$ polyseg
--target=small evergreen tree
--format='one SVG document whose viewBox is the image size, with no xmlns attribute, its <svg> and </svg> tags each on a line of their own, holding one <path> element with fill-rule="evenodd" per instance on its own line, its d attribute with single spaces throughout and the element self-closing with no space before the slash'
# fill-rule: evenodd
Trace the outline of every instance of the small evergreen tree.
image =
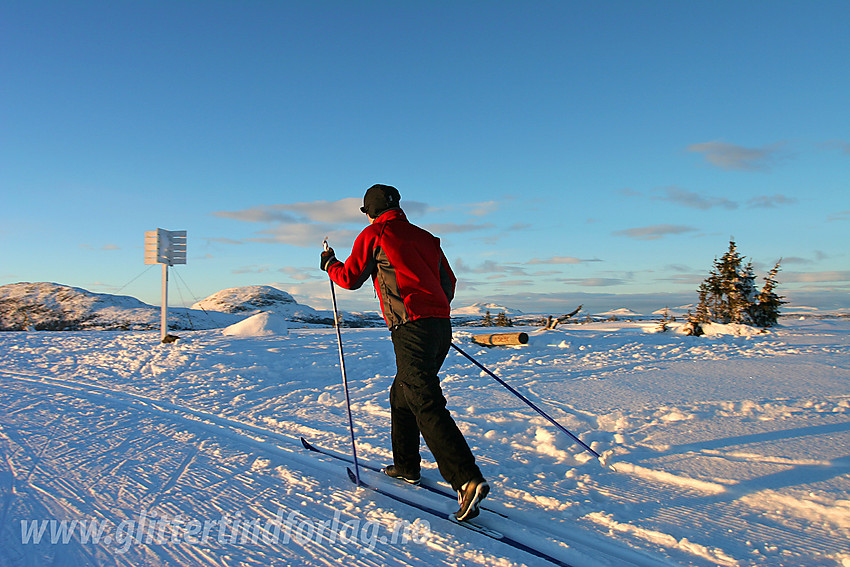
<svg viewBox="0 0 850 567">
<path fill-rule="evenodd" d="M 490 327 L 494 326 L 494 324 L 492 316 L 489 310 L 487 310 L 483 320 L 483 326 L 486 327 Z"/>
<path fill-rule="evenodd" d="M 775 290 L 779 283 L 776 277 L 780 269 L 781 258 L 765 277 L 765 283 L 757 297 L 757 302 L 752 309 L 751 316 L 754 325 L 762 327 L 768 327 L 775 326 L 780 312 L 781 305 L 788 302 L 783 301 L 783 297 L 777 294 Z"/>
<path fill-rule="evenodd" d="M 671 320 L 669 313 L 669 308 L 665 307 L 661 318 L 657 327 L 657 332 L 667 332 L 669 329 L 669 323 Z"/>
<path fill-rule="evenodd" d="M 495 326 L 504 327 L 509 327 L 513 326 L 512 321 L 506 316 L 505 312 L 500 312 L 497 316 L 495 322 Z"/>
<path fill-rule="evenodd" d="M 761 292 L 757 289 L 752 263 L 743 264 L 743 258 L 738 252 L 734 240 L 730 240 L 729 249 L 719 260 L 715 259 L 714 266 L 709 275 L 698 288 L 699 302 L 692 320 L 701 323 L 715 322 L 726 323 L 737 323 L 761 326 L 774 326 L 779 313 L 779 306 L 784 303 L 774 290 L 778 284 L 775 277 L 779 269 L 779 262 L 767 276 L 765 285 Z"/>
<path fill-rule="evenodd" d="M 698 292 L 699 300 L 694 314 L 688 313 L 688 320 L 695 323 L 702 322 L 708 322 L 712 320 L 712 315 L 708 299 L 710 292 L 710 286 L 707 279 L 699 285 Z"/>
</svg>

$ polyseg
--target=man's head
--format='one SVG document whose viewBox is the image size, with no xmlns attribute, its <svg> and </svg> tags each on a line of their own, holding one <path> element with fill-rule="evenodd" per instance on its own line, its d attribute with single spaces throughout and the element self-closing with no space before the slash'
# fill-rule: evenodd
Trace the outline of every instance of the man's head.
<svg viewBox="0 0 850 567">
<path fill-rule="evenodd" d="M 400 194 L 396 188 L 388 185 L 376 184 L 369 188 L 364 196 L 364 204 L 361 208 L 362 212 L 367 214 L 370 218 L 375 219 L 387 210 L 400 208 L 399 204 L 400 200 Z"/>
</svg>

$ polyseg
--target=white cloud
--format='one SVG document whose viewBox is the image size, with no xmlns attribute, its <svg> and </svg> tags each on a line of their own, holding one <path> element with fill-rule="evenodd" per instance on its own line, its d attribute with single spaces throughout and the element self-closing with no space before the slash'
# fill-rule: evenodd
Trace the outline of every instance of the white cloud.
<svg viewBox="0 0 850 567">
<path fill-rule="evenodd" d="M 257 233 L 264 236 L 246 239 L 252 242 L 279 244 L 285 244 L 310 248 L 314 247 L 320 248 L 323 240 L 327 237 L 331 246 L 338 245 L 350 246 L 360 231 L 337 229 L 323 223 L 299 223 L 295 224 L 282 224 L 274 226 Z"/>
<path fill-rule="evenodd" d="M 277 205 L 281 210 L 291 211 L 298 214 L 300 218 L 315 222 L 334 223 L 366 223 L 366 217 L 360 210 L 362 199 L 353 197 L 332 201 L 321 200 L 317 201 Z"/>
<path fill-rule="evenodd" d="M 781 262 L 784 267 L 790 264 L 811 264 L 815 262 L 810 259 L 799 257 L 783 257 Z"/>
<path fill-rule="evenodd" d="M 747 203 L 750 208 L 775 208 L 781 205 L 791 205 L 797 203 L 797 199 L 787 197 L 781 194 L 777 194 L 770 196 L 759 196 L 749 199 Z"/>
<path fill-rule="evenodd" d="M 559 264 L 578 264 L 590 262 L 600 262 L 603 260 L 597 259 L 582 259 L 574 257 L 552 257 L 544 259 L 535 258 L 525 263 L 529 265 L 537 265 L 544 264 L 542 265 Z"/>
<path fill-rule="evenodd" d="M 252 265 L 233 269 L 232 272 L 234 274 L 258 274 L 262 273 L 269 272 L 271 269 L 269 265 Z"/>
<path fill-rule="evenodd" d="M 850 271 L 823 271 L 819 272 L 790 272 L 780 273 L 778 279 L 783 283 L 812 283 L 835 282 L 841 282 L 850 281 Z"/>
<path fill-rule="evenodd" d="M 830 140 L 819 145 L 824 148 L 827 149 L 833 149 L 837 150 L 846 155 L 850 155 L 850 142 L 845 141 L 836 139 L 837 140 Z"/>
<path fill-rule="evenodd" d="M 462 233 L 488 229 L 493 228 L 494 225 L 487 223 L 480 224 L 472 223 L 437 223 L 427 225 L 426 227 L 428 231 L 436 235 Z"/>
<path fill-rule="evenodd" d="M 529 286 L 534 283 L 530 280 L 524 279 L 526 280 L 505 280 L 498 282 L 498 286 L 513 287 L 525 287 Z"/>
<path fill-rule="evenodd" d="M 587 278 L 569 279 L 563 280 L 563 282 L 572 285 L 576 285 L 584 287 L 608 287 L 621 285 L 627 283 L 626 280 L 618 278 L 607 278 L 598 277 L 594 278 Z"/>
<path fill-rule="evenodd" d="M 687 147 L 688 151 L 704 154 L 705 159 L 713 165 L 725 170 L 737 170 L 750 171 L 769 170 L 779 157 L 779 153 L 784 144 L 780 143 L 758 148 L 749 148 L 723 142 L 714 141 L 694 144 Z"/>
<path fill-rule="evenodd" d="M 491 260 L 487 260 L 477 267 L 468 266 L 460 258 L 453 262 L 454 272 L 459 273 L 492 274 L 528 275 L 524 269 L 518 266 L 504 264 L 500 264 Z"/>
<path fill-rule="evenodd" d="M 216 216 L 247 222 L 270 223 L 297 223 L 306 221 L 335 223 L 364 222 L 365 217 L 359 208 L 362 204 L 362 200 L 355 198 L 347 198 L 335 201 L 328 201 L 324 200 L 286 204 L 263 205 L 238 211 L 219 211 L 212 213 Z"/>
<path fill-rule="evenodd" d="M 277 271 L 286 275 L 293 280 L 301 282 L 321 279 L 323 280 L 327 278 L 325 274 L 315 269 L 309 268 L 299 268 L 287 266 L 277 270 Z"/>
<path fill-rule="evenodd" d="M 215 216 L 246 222 L 271 223 L 282 223 L 297 222 L 298 220 L 294 215 L 288 214 L 279 210 L 278 206 L 272 205 L 270 206 L 262 206 L 236 211 L 218 211 L 211 213 Z"/>
<path fill-rule="evenodd" d="M 619 236 L 625 236 L 631 238 L 642 240 L 652 240 L 661 238 L 665 236 L 681 234 L 689 232 L 696 232 L 696 228 L 680 225 L 661 224 L 644 227 L 638 227 L 614 232 L 613 234 Z"/>
<path fill-rule="evenodd" d="M 273 224 L 280 223 L 296 223 L 315 222 L 336 224 L 351 223 L 364 225 L 368 222 L 366 216 L 359 210 L 363 203 L 361 198 L 350 197 L 334 201 L 321 200 L 284 204 L 261 205 L 256 207 L 235 211 L 218 211 L 211 213 L 219 217 L 248 222 Z M 431 210 L 427 204 L 416 201 L 406 201 L 402 200 L 402 209 L 408 214 L 421 215 Z"/>
<path fill-rule="evenodd" d="M 496 201 L 489 201 L 470 205 L 471 209 L 470 214 L 474 216 L 485 216 L 490 214 L 498 210 L 500 204 Z"/>
<path fill-rule="evenodd" d="M 667 201 L 691 208 L 706 210 L 717 207 L 729 210 L 733 210 L 738 208 L 738 203 L 724 198 L 712 197 L 704 196 L 697 193 L 674 186 L 656 190 L 664 194 L 661 196 L 652 197 L 656 200 Z"/>
<path fill-rule="evenodd" d="M 208 243 L 214 243 L 232 245 L 244 245 L 245 243 L 244 241 L 227 238 L 219 237 L 221 238 L 211 238 L 207 237 L 202 239 Z"/>
<path fill-rule="evenodd" d="M 679 285 L 693 285 L 695 290 L 698 285 L 704 281 L 707 275 L 708 274 L 699 274 L 677 273 L 678 274 L 673 274 L 668 277 L 657 278 L 659 282 L 668 282 Z"/>
<path fill-rule="evenodd" d="M 451 212 L 465 214 L 476 217 L 484 217 L 494 213 L 503 207 L 506 203 L 514 200 L 514 197 L 505 197 L 505 199 L 500 201 L 494 200 L 470 203 L 456 203 L 449 205 L 435 207 L 419 204 L 425 206 L 421 213 L 438 213 Z M 402 201 L 402 207 L 406 212 L 409 206 Z"/>
</svg>

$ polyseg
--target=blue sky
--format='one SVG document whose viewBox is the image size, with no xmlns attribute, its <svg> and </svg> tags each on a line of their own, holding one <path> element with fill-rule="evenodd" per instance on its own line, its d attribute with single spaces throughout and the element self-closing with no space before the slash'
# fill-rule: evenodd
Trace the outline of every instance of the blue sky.
<svg viewBox="0 0 850 567">
<path fill-rule="evenodd" d="M 847 307 L 850 288 L 850 47 L 848 2 L 285 2 L 281 1 L 57 2 L 7 0 L 0 4 L 0 192 L 0 282 L 53 281 L 99 292 L 127 294 L 157 305 L 161 275 L 143 264 L 143 232 L 157 228 L 188 231 L 188 264 L 176 268 L 186 304 L 227 287 L 265 284 L 277 286 L 316 308 L 328 308 L 328 282 L 317 261 L 324 235 L 343 257 L 366 220 L 358 209 L 364 191 L 375 182 L 397 186 L 410 219 L 438 235 L 461 282 L 456 307 L 485 300 L 532 312 L 567 312 L 582 302 L 590 311 L 621 307 L 647 311 L 694 302 L 696 288 L 733 236 L 760 276 L 783 257 L 780 291 L 796 306 Z M 376 309 L 373 293 L 367 289 L 338 296 L 342 310 Z"/>
</svg>

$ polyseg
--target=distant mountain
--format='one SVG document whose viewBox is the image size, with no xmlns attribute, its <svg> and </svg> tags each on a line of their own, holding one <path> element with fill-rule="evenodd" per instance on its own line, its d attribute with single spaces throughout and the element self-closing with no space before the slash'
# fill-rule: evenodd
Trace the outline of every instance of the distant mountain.
<svg viewBox="0 0 850 567">
<path fill-rule="evenodd" d="M 641 317 L 641 314 L 635 312 L 630 309 L 626 308 L 620 308 L 593 314 L 600 317 L 632 318 L 635 317 Z"/>
<path fill-rule="evenodd" d="M 0 331 L 43 330 L 151 330 L 160 328 L 160 307 L 146 304 L 133 297 L 94 293 L 87 290 L 55 283 L 25 283 L 0 286 Z M 250 286 L 243 288 L 233 288 L 219 292 L 194 305 L 194 309 L 169 307 L 168 324 L 171 330 L 204 329 L 225 328 L 261 312 L 272 312 L 302 326 L 315 325 L 333 325 L 333 313 L 318 311 L 297 303 L 289 294 L 268 286 Z M 342 313 L 344 326 L 359 327 L 384 325 L 378 315 Z"/>
<path fill-rule="evenodd" d="M 488 310 L 494 317 L 500 313 L 504 313 L 508 316 L 521 315 L 523 312 L 519 310 L 507 308 L 494 303 L 489 303 L 479 302 L 466 307 L 456 308 L 452 308 L 452 317 L 485 316 Z"/>
</svg>

